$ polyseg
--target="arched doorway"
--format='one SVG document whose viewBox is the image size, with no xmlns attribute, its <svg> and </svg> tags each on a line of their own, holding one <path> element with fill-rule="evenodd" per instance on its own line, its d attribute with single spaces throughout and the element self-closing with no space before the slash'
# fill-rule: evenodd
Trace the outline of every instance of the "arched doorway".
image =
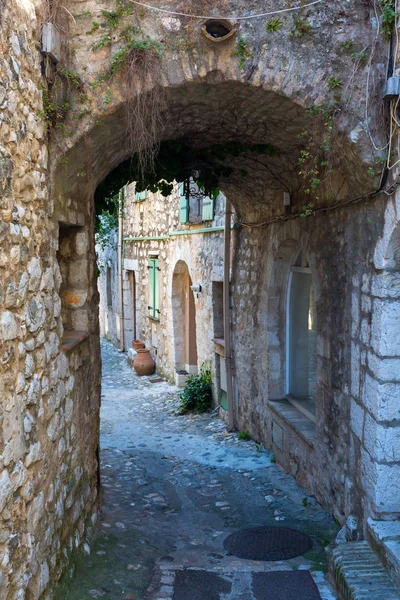
<svg viewBox="0 0 400 600">
<path fill-rule="evenodd" d="M 182 375 L 183 377 L 177 377 L 177 381 L 181 386 L 184 382 L 186 374 L 193 374 L 198 372 L 198 365 L 196 326 L 194 295 L 190 287 L 192 284 L 187 264 L 180 259 L 175 266 L 172 283 L 172 311 L 174 338 L 175 368 L 178 375 Z"/>
</svg>

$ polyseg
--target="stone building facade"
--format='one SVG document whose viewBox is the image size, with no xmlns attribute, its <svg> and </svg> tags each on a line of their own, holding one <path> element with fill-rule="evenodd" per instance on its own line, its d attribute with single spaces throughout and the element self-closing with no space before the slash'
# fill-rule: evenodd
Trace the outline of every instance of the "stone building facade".
<svg viewBox="0 0 400 600">
<path fill-rule="evenodd" d="M 158 373 L 174 384 L 182 387 L 188 374 L 198 372 L 202 364 L 209 361 L 215 376 L 215 400 L 218 404 L 221 396 L 220 369 L 224 370 L 223 353 L 223 310 L 222 301 L 223 281 L 225 200 L 222 194 L 215 200 L 191 197 L 189 202 L 182 198 L 180 185 L 175 182 L 172 194 L 165 199 L 160 193 L 145 192 L 136 194 L 134 184 L 127 186 L 124 191 L 122 264 L 123 298 L 123 318 L 118 293 L 118 282 L 114 277 L 110 283 L 110 272 L 118 275 L 117 235 L 100 255 L 99 291 L 100 295 L 100 334 L 109 338 L 117 345 L 121 346 L 120 323 L 123 323 L 125 349 L 130 349 L 133 338 L 142 340 L 151 351 Z M 118 327 L 110 334 L 110 323 L 118 323 Z M 193 291 L 190 286 L 200 286 L 202 291 Z M 112 306 L 106 301 L 112 297 Z M 155 260 L 157 272 L 152 268 Z M 153 306 L 155 298 L 158 305 Z"/>
<path fill-rule="evenodd" d="M 397 98 L 382 100 L 384 83 L 398 59 L 395 47 L 388 66 L 388 40 L 378 22 L 381 17 L 373 2 L 350 0 L 316 4 L 283 14 L 278 32 L 266 26 L 267 17 L 239 20 L 258 10 L 257 3 L 230 2 L 232 34 L 216 44 L 202 20 L 125 6 L 106 45 L 107 22 L 103 10 L 115 11 L 115 1 L 65 0 L 61 8 L 60 73 L 40 52 L 43 9 L 59 5 L 39 0 L 0 0 L 0 388 L 3 401 L 0 408 L 0 586 L 2 599 L 51 597 L 52 587 L 96 520 L 98 505 L 98 459 L 100 379 L 98 300 L 94 229 L 95 219 L 94 192 L 101 181 L 132 154 L 132 101 L 123 73 L 115 70 L 125 44 L 121 28 L 133 26 L 164 48 L 152 72 L 130 74 L 129 83 L 143 100 L 152 90 L 163 91 L 165 103 L 161 141 L 184 138 L 193 150 L 236 140 L 248 144 L 247 153 L 230 160 L 230 176 L 221 175 L 220 188 L 234 206 L 239 227 L 235 230 L 231 285 L 235 411 L 236 424 L 273 449 L 279 462 L 344 523 L 349 516 L 357 516 L 359 535 L 368 536 L 375 522 L 399 521 L 400 443 L 399 253 L 398 130 L 393 108 Z M 312 133 L 316 115 L 326 106 L 341 107 L 335 114 L 332 166 L 326 180 L 310 182 L 323 191 L 311 200 L 301 185 L 298 162 L 304 155 L 304 132 Z M 292 369 L 298 359 L 307 370 L 310 395 L 306 402 L 287 397 L 306 384 Z M 295 346 L 295 298 L 299 296 L 299 340 L 310 339 L 310 355 Z M 274 156 L 256 156 L 249 147 L 267 142 L 274 148 Z M 209 14 L 200 0 L 185 2 L 185 12 Z M 196 317 L 200 329 L 205 296 L 199 295 Z M 192 254 L 192 283 L 197 285 L 196 259 Z M 57 14 L 48 10 L 45 18 L 58 25 Z M 59 90 L 55 110 L 47 95 Z M 165 0 L 161 8 L 175 10 L 175 1 Z M 161 239 L 154 250 L 166 251 Z M 383 155 L 388 143 L 394 152 Z M 144 252 L 145 242 L 134 246 Z"/>
</svg>

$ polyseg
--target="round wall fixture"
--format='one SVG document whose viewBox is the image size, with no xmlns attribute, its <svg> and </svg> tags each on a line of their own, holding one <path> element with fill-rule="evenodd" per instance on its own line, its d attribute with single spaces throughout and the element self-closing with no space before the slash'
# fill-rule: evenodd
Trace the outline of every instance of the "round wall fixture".
<svg viewBox="0 0 400 600">
<path fill-rule="evenodd" d="M 204 36 L 209 40 L 213 42 L 222 42 L 226 40 L 235 35 L 236 31 L 232 24 L 229 20 L 221 19 L 209 19 L 203 26 L 201 30 Z"/>
</svg>

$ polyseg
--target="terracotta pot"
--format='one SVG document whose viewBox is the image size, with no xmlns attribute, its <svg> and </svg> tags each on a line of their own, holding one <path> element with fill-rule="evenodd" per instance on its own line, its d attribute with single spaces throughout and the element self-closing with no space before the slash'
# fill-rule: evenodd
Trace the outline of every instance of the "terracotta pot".
<svg viewBox="0 0 400 600">
<path fill-rule="evenodd" d="M 145 348 L 145 344 L 143 341 L 136 339 L 135 338 L 132 342 L 132 347 L 135 351 L 139 351 L 137 350 L 141 349 Z"/>
<path fill-rule="evenodd" d="M 155 363 L 152 357 L 151 357 L 149 349 L 138 349 L 134 361 L 133 365 L 137 375 L 141 376 L 146 375 L 150 375 L 154 373 L 155 367 Z"/>
</svg>

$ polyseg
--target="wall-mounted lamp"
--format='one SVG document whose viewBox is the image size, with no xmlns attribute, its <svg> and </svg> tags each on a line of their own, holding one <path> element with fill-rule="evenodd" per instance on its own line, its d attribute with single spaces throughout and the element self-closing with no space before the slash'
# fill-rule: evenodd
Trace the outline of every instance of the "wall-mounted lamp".
<svg viewBox="0 0 400 600">
<path fill-rule="evenodd" d="M 192 291 L 198 294 L 198 293 L 202 292 L 202 286 L 200 285 L 191 285 L 190 288 Z"/>
</svg>

